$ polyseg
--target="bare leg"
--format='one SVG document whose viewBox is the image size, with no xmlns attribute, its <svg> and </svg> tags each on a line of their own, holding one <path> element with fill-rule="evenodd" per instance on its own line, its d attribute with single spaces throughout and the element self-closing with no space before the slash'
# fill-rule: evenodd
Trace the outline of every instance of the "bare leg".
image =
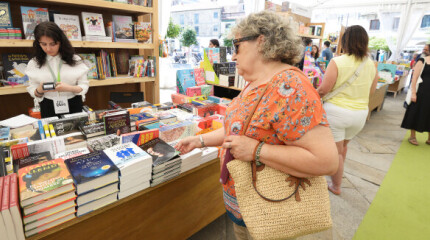
<svg viewBox="0 0 430 240">
<path fill-rule="evenodd" d="M 329 184 L 329 190 L 338 196 L 341 192 L 341 186 L 343 174 L 344 164 L 344 159 L 345 161 L 344 154 L 346 157 L 346 150 L 344 150 L 344 146 L 346 146 L 344 139 L 343 141 L 336 142 L 336 144 L 338 152 L 339 162 L 339 166 L 337 172 L 333 175 L 331 176 L 332 182 L 330 186 Z"/>
<path fill-rule="evenodd" d="M 409 140 L 408 138 L 409 143 L 410 143 L 417 146 L 419 145 L 416 139 L 416 132 L 415 130 L 411 130 L 411 134 Z"/>
<path fill-rule="evenodd" d="M 411 138 L 416 139 L 416 131 L 415 130 L 411 130 L 411 133 L 410 138 L 413 139 Z"/>
</svg>

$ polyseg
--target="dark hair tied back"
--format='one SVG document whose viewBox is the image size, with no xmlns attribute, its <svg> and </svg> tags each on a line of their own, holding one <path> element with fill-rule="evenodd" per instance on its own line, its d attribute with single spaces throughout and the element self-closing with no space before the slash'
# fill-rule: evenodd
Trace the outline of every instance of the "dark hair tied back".
<svg viewBox="0 0 430 240">
<path fill-rule="evenodd" d="M 40 37 L 45 36 L 53 39 L 53 41 L 60 44 L 59 50 L 59 54 L 61 55 L 62 60 L 70 66 L 74 66 L 77 62 L 77 61 L 73 59 L 75 52 L 70 42 L 62 30 L 58 26 L 58 25 L 53 22 L 42 22 L 35 27 L 34 34 L 35 39 L 33 43 L 33 46 L 35 50 L 35 57 L 39 68 L 45 64 L 46 60 L 46 54 L 40 45 Z"/>
</svg>

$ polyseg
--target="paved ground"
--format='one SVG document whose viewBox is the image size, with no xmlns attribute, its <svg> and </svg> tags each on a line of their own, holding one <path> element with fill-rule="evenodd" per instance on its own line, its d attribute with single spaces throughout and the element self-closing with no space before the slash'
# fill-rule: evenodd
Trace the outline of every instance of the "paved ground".
<svg viewBox="0 0 430 240">
<path fill-rule="evenodd" d="M 366 124 L 361 133 L 353 139 L 349 145 L 342 188 L 342 194 L 337 196 L 330 193 L 331 207 L 333 222 L 333 228 L 324 232 L 299 238 L 300 240 L 327 239 L 339 240 L 352 238 L 377 192 L 382 181 L 407 131 L 400 128 L 404 113 L 402 105 L 406 94 L 400 94 L 395 98 L 389 93 L 385 100 L 383 109 L 379 112 L 373 112 L 370 119 Z M 225 214 L 188 239 L 190 240 L 233 240 L 234 238 L 232 227 L 232 223 Z"/>
</svg>

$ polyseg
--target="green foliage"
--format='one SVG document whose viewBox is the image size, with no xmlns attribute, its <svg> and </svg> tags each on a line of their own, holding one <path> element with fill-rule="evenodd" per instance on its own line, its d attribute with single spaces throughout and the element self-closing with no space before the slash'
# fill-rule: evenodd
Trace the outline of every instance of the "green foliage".
<svg viewBox="0 0 430 240">
<path fill-rule="evenodd" d="M 223 39 L 223 46 L 228 47 L 232 47 L 233 46 L 232 41 L 232 39 L 229 39 L 225 37 Z"/>
<path fill-rule="evenodd" d="M 369 48 L 375 50 L 383 50 L 387 52 L 390 51 L 390 50 L 385 39 L 386 38 L 381 38 L 371 37 L 369 40 Z"/>
<path fill-rule="evenodd" d="M 190 47 L 191 45 L 198 44 L 196 36 L 197 35 L 194 29 L 191 29 L 189 28 L 184 31 L 180 40 L 182 45 L 186 47 Z"/>
<path fill-rule="evenodd" d="M 168 27 L 167 31 L 166 38 L 170 38 L 173 39 L 179 36 L 181 32 L 181 28 L 180 25 L 173 23 L 172 18 L 170 18 Z"/>
</svg>

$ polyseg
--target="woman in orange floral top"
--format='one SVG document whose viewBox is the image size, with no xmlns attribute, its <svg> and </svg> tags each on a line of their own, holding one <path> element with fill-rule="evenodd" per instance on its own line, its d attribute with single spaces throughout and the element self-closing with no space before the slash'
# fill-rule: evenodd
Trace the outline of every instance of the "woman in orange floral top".
<svg viewBox="0 0 430 240">
<path fill-rule="evenodd" d="M 236 63 L 237 71 L 248 83 L 242 92 L 229 104 L 226 114 L 224 128 L 199 136 L 189 137 L 182 140 L 176 145 L 176 149 L 184 153 L 188 152 L 197 147 L 212 146 L 222 146 L 221 159 L 221 166 L 225 165 L 225 153 L 228 148 L 234 158 L 244 161 L 251 161 L 255 160 L 254 151 L 261 142 L 260 162 L 283 172 L 299 177 L 330 175 L 337 171 L 338 164 L 336 147 L 327 122 L 320 98 L 307 77 L 298 69 L 291 66 L 300 61 L 303 48 L 301 39 L 296 35 L 287 20 L 273 13 L 264 11 L 256 14 L 251 14 L 232 29 L 234 48 L 233 59 Z M 233 220 L 236 238 L 241 239 L 250 239 L 245 223 L 242 218 L 236 198 L 233 179 L 229 176 L 223 182 L 223 190 L 225 204 L 228 216 Z M 248 116 L 260 94 L 264 94 L 253 116 Z M 245 134 L 243 127 L 247 117 L 252 117 Z M 262 91 L 268 85 L 266 92 Z"/>
</svg>

